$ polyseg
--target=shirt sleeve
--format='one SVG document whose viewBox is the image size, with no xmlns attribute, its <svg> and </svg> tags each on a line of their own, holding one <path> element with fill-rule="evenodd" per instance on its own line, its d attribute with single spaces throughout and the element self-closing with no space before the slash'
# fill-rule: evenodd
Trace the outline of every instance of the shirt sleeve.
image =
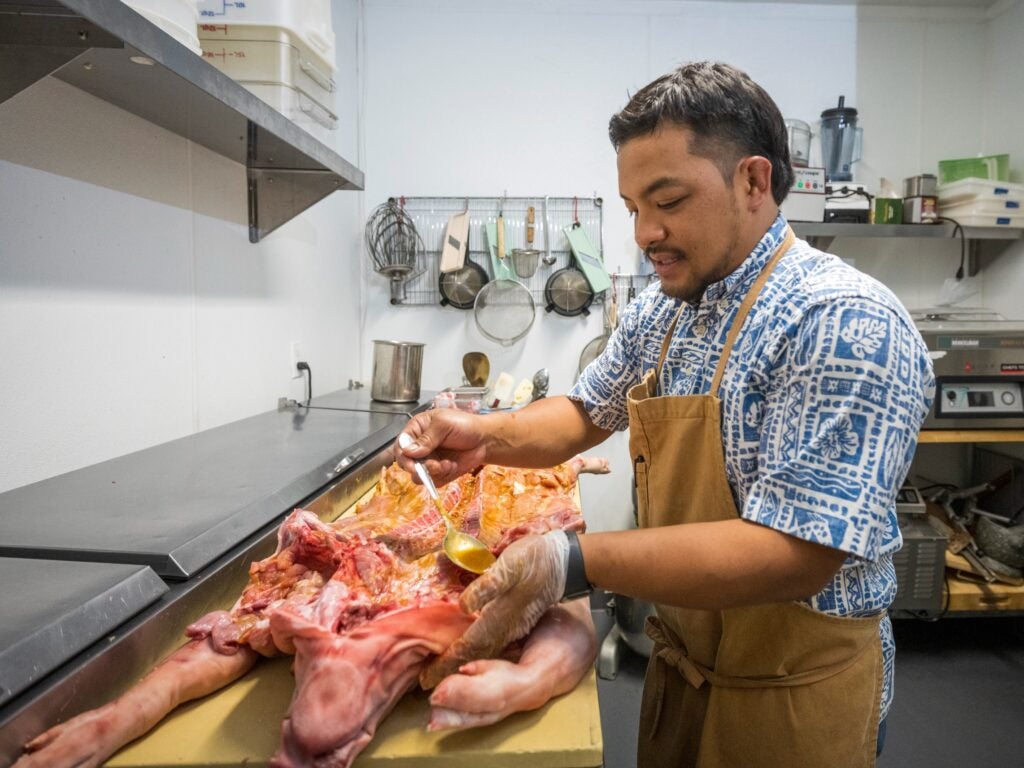
<svg viewBox="0 0 1024 768">
<path fill-rule="evenodd" d="M 621 315 L 619 323 L 604 350 L 581 374 L 567 396 L 582 404 L 592 422 L 597 426 L 609 430 L 621 431 L 628 428 L 627 395 L 629 388 L 638 382 L 641 365 L 639 335 L 639 309 L 643 302 L 637 301 L 630 305 Z"/>
<path fill-rule="evenodd" d="M 763 395 L 757 476 L 743 503 L 742 516 L 794 536 L 870 560 L 879 557 L 883 540 L 899 542 L 898 530 L 893 532 L 895 495 L 908 470 L 915 451 L 918 431 L 929 406 L 934 386 L 930 362 L 919 334 L 892 310 L 865 298 L 836 299 L 810 308 L 795 326 L 776 362 Z"/>
</svg>

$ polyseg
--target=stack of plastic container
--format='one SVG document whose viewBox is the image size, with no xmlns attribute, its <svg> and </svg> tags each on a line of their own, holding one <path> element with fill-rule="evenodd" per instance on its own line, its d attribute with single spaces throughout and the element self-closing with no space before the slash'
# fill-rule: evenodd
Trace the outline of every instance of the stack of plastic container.
<svg viewBox="0 0 1024 768">
<path fill-rule="evenodd" d="M 202 53 L 197 34 L 197 0 L 123 0 L 126 4 L 149 21 L 163 30 L 179 42 L 197 54 Z"/>
<path fill-rule="evenodd" d="M 952 219 L 965 226 L 1024 228 L 1024 184 L 980 178 L 968 178 L 938 186 L 938 206 L 940 215 Z"/>
<path fill-rule="evenodd" d="M 337 125 L 335 106 L 335 41 L 329 0 L 198 0 L 200 45 L 205 59 L 293 121 L 324 142 L 329 141 Z"/>
</svg>

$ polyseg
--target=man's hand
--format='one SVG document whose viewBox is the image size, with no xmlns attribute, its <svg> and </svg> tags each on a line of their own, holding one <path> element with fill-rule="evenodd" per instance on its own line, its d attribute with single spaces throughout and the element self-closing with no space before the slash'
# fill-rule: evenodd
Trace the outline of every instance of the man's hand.
<svg viewBox="0 0 1024 768">
<path fill-rule="evenodd" d="M 421 673 L 421 686 L 429 689 L 467 662 L 483 658 L 495 658 L 511 642 L 526 635 L 549 607 L 558 602 L 564 593 L 568 563 L 569 545 L 564 531 L 556 530 L 543 535 L 526 536 L 512 543 L 484 573 L 466 588 L 460 598 L 460 606 L 465 613 L 479 612 L 479 618 L 439 657 Z"/>
<path fill-rule="evenodd" d="M 485 463 L 485 433 L 482 427 L 482 417 L 453 409 L 433 409 L 413 417 L 398 438 L 408 435 L 415 441 L 403 447 L 404 439 L 397 442 L 395 450 L 396 462 L 405 470 L 416 477 L 412 461 L 418 460 L 424 463 L 428 471 L 439 486 L 447 483 Z"/>
</svg>

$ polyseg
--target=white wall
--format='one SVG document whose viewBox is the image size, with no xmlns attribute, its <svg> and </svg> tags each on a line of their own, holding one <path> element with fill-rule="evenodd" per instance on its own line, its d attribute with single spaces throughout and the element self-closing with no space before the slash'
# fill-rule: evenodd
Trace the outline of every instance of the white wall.
<svg viewBox="0 0 1024 768">
<path fill-rule="evenodd" d="M 47 78 L 0 105 L 0 414 L 0 491 L 274 408 L 280 396 L 303 397 L 302 381 L 289 377 L 289 342 L 300 341 L 320 392 L 338 388 L 359 375 L 361 350 L 358 341 L 360 287 L 354 267 L 361 257 L 362 195 L 336 192 L 256 245 L 248 243 L 244 168 L 56 80 Z M 358 71 L 358 4 L 353 0 L 334 2 L 338 47 L 340 124 L 334 144 L 340 154 L 359 166 Z"/>
<path fill-rule="evenodd" d="M 939 158 L 1009 150 L 1018 181 L 1024 164 L 1020 83 L 1024 11 L 1009 1 L 988 15 L 978 9 L 622 0 L 333 0 L 340 72 L 338 151 L 366 172 L 366 193 L 335 193 L 255 246 L 248 244 L 239 199 L 244 197 L 242 169 L 57 82 L 46 81 L 0 106 L 0 433 L 3 437 L 2 490 L 274 407 L 278 395 L 301 396 L 301 382 L 287 378 L 288 343 L 301 340 L 319 391 L 343 387 L 350 377 L 369 382 L 372 338 L 426 341 L 423 388 L 433 390 L 460 383 L 463 352 L 485 350 L 497 368 L 524 378 L 546 365 L 555 394 L 571 386 L 581 347 L 600 332 L 601 317 L 565 318 L 540 312 L 528 338 L 508 349 L 479 336 L 470 313 L 436 307 L 392 307 L 384 279 L 372 272 L 360 240 L 367 213 L 389 196 L 600 195 L 606 201 L 604 239 L 608 266 L 628 272 L 638 268 L 628 220 L 618 202 L 614 157 L 606 137 L 607 120 L 637 88 L 684 59 L 717 58 L 743 66 L 773 94 L 785 115 L 812 122 L 841 95 L 861 112 L 866 154 L 857 174 L 867 185 L 933 170 Z M 930 305 L 958 263 L 959 245 L 951 241 L 861 239 L 835 242 L 833 249 L 891 285 L 909 306 Z M 615 473 L 583 485 L 593 528 L 621 526 L 629 520 L 629 473 L 624 439 L 598 449 L 612 457 Z M 1014 316 L 1023 278 L 1018 244 L 985 259 L 982 298 L 990 305 Z"/>
</svg>

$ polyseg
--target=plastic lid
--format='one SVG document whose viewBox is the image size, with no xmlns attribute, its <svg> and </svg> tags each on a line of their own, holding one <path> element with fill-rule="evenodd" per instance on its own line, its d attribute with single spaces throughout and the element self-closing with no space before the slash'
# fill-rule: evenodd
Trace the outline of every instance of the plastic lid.
<svg viewBox="0 0 1024 768">
<path fill-rule="evenodd" d="M 853 119 L 857 117 L 857 109 L 850 107 L 845 107 L 845 96 L 840 96 L 837 107 L 826 109 L 821 114 L 822 119 L 838 118 Z"/>
</svg>

